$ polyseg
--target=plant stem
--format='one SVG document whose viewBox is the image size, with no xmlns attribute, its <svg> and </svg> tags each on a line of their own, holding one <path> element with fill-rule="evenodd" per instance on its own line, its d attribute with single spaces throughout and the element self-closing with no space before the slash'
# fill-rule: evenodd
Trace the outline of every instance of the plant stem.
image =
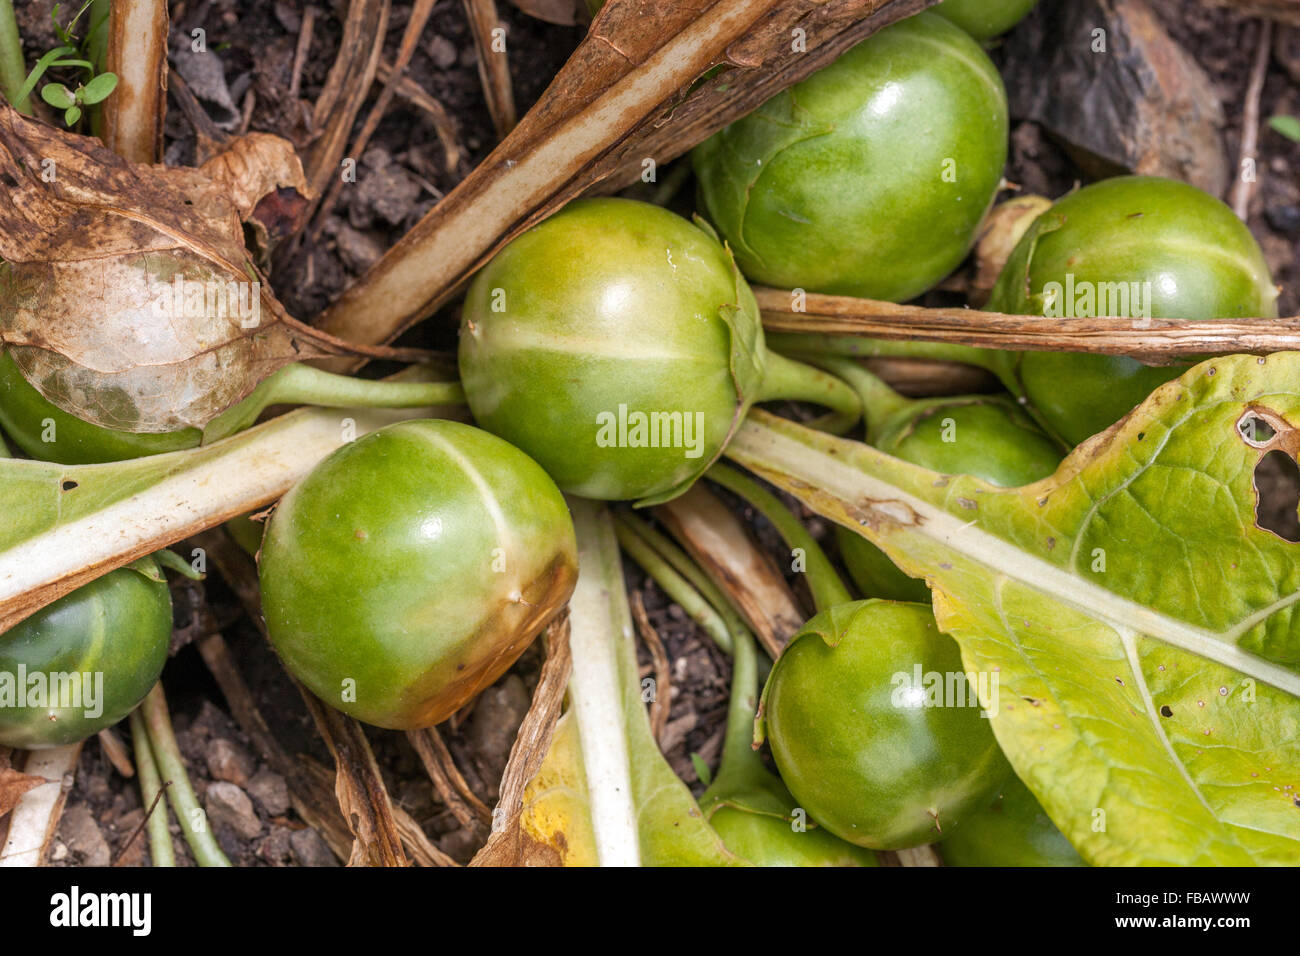
<svg viewBox="0 0 1300 956">
<path fill-rule="evenodd" d="M 377 381 L 329 372 L 309 365 L 294 362 L 264 380 L 244 399 L 209 422 L 204 429 L 204 443 L 209 444 L 251 426 L 265 409 L 273 405 L 308 405 L 324 407 L 389 408 L 417 408 L 464 404 L 464 388 L 457 382 L 413 381 Z"/>
<path fill-rule="evenodd" d="M 630 515 L 622 515 L 615 518 L 615 528 L 620 544 L 654 581 L 696 621 L 732 659 L 733 667 L 727 727 L 720 762 L 708 792 L 717 794 L 729 791 L 756 772 L 767 775 L 761 757 L 752 749 L 753 727 L 757 706 L 759 666 L 754 637 L 731 604 L 690 557 L 640 519 Z M 675 552 L 673 561 L 660 553 L 643 536 L 654 536 L 658 545 Z M 714 630 L 723 626 L 725 645 Z M 708 589 L 696 587 L 697 581 L 706 584 Z"/>
<path fill-rule="evenodd" d="M 732 635 L 718 612 L 701 594 L 643 539 L 632 529 L 630 516 L 617 516 L 615 520 L 615 531 L 619 544 L 664 591 L 675 602 L 702 628 L 724 653 L 733 654 Z"/>
<path fill-rule="evenodd" d="M 105 54 L 108 40 L 109 20 L 111 12 L 111 0 L 92 0 L 86 44 L 87 52 L 95 66 L 95 73 L 105 72 Z"/>
<path fill-rule="evenodd" d="M 22 49 L 22 44 L 11 0 L 0 0 L 0 88 L 8 101 L 20 112 L 27 115 L 31 114 L 29 96 L 24 96 L 21 101 L 15 103 L 14 98 L 22 88 L 26 79 L 27 71 Z"/>
<path fill-rule="evenodd" d="M 851 359 L 826 357 L 817 361 L 848 383 L 858 393 L 863 405 L 866 421 L 866 440 L 868 444 L 877 444 L 882 433 L 899 418 L 908 415 L 921 404 L 900 394 L 878 377 Z"/>
<path fill-rule="evenodd" d="M 758 660 L 755 641 L 748 629 L 733 633 L 732 677 L 727 722 L 722 753 L 711 790 L 721 790 L 716 786 L 720 780 L 724 786 L 756 772 L 768 774 L 761 757 L 753 747 L 754 723 L 756 717 L 759 681 Z"/>
<path fill-rule="evenodd" d="M 138 708 L 143 718 L 151 750 L 162 778 L 168 782 L 168 799 L 181 826 L 182 832 L 199 866 L 230 867 L 231 863 L 217 843 L 194 793 L 173 731 L 161 680 L 152 689 Z"/>
<path fill-rule="evenodd" d="M 999 357 L 1002 353 L 970 346 L 942 342 L 894 340 L 812 333 L 767 332 L 766 341 L 769 347 L 781 352 L 826 355 L 837 355 L 859 358 L 906 358 L 956 362 L 987 369 L 995 374 L 1000 374 Z"/>
<path fill-rule="evenodd" d="M 807 579 L 816 609 L 820 612 L 837 605 L 852 602 L 852 597 L 822 548 L 798 519 L 778 498 L 738 471 L 724 464 L 715 464 L 705 476 L 745 499 L 773 525 L 789 547 L 804 551 Z"/>
<path fill-rule="evenodd" d="M 149 815 L 147 830 L 153 867 L 175 867 L 174 853 L 168 823 L 168 813 L 166 803 L 158 799 L 161 788 L 161 783 L 144 722 L 137 707 L 128 717 L 133 741 L 135 761 L 143 807 Z"/>
<path fill-rule="evenodd" d="M 721 616 L 729 634 L 748 629 L 742 617 L 722 591 L 694 560 L 670 538 L 634 514 L 624 513 L 617 519 L 636 534 L 675 570 L 691 584 L 717 612 Z M 723 647 L 724 652 L 731 653 L 729 645 Z"/>
<path fill-rule="evenodd" d="M 787 400 L 811 402 L 830 408 L 832 413 L 812 423 L 815 428 L 835 433 L 842 433 L 852 427 L 861 417 L 861 403 L 856 393 L 843 382 L 818 368 L 789 359 L 775 352 L 768 351 L 766 358 L 766 369 L 756 402 Z"/>
</svg>

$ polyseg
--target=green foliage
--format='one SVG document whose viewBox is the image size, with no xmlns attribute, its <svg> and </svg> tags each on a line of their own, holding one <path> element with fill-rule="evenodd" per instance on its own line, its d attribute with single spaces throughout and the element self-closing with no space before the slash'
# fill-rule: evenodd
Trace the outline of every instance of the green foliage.
<svg viewBox="0 0 1300 956">
<path fill-rule="evenodd" d="M 83 108 L 99 104 L 112 93 L 118 82 L 117 76 L 110 72 L 98 72 L 89 51 L 98 45 L 100 31 L 106 29 L 106 18 L 93 25 L 83 41 L 72 32 L 78 20 L 92 4 L 92 0 L 87 0 L 65 29 L 58 21 L 60 4 L 54 5 L 51 15 L 60 44 L 40 57 L 21 88 L 11 99 L 12 104 L 22 103 L 49 70 L 63 68 L 71 70 L 82 78 L 73 89 L 60 82 L 49 83 L 42 87 L 40 95 L 46 103 L 63 112 L 65 124 L 69 127 L 76 125 L 83 114 Z"/>
<path fill-rule="evenodd" d="M 1053 476 L 1020 489 L 1002 489 L 971 477 L 945 477 L 878 452 L 767 416 L 750 416 L 728 454 L 803 500 L 817 512 L 869 538 L 906 571 L 930 581 L 938 626 L 957 640 L 967 669 L 1000 674 L 999 701 L 991 726 L 1017 774 L 1087 862 L 1096 865 L 1212 865 L 1293 864 L 1300 860 L 1300 707 L 1299 546 L 1257 525 L 1254 470 L 1270 446 L 1295 452 L 1300 353 L 1229 356 L 1202 363 L 1156 391 L 1119 428 L 1074 450 Z M 1249 439 L 1242 425 L 1257 417 L 1272 426 L 1270 442 Z"/>
</svg>

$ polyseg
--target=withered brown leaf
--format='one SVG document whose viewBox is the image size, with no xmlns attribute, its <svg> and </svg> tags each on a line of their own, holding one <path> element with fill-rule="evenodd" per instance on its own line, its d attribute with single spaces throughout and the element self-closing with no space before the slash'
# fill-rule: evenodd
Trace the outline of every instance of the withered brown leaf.
<svg viewBox="0 0 1300 956">
<path fill-rule="evenodd" d="M 15 807 L 23 795 L 30 790 L 46 782 L 43 777 L 26 774 L 10 767 L 10 748 L 0 747 L 0 817 L 4 817 Z"/>
<path fill-rule="evenodd" d="M 159 432 L 203 424 L 247 394 L 258 382 L 292 360 L 350 352 L 348 347 L 293 320 L 278 302 L 246 251 L 242 225 L 262 197 L 281 188 L 309 192 L 293 146 L 278 137 L 255 133 L 235 140 L 200 168 L 178 168 L 128 163 L 91 138 L 62 132 L 0 105 L 0 320 L 0 336 L 26 377 L 45 397 L 68 412 L 102 426 L 140 432 Z"/>
</svg>

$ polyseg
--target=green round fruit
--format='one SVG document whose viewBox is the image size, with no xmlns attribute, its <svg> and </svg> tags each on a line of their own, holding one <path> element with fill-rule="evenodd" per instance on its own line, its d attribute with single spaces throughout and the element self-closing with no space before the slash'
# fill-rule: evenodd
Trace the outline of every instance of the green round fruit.
<svg viewBox="0 0 1300 956">
<path fill-rule="evenodd" d="M 910 414 L 885 429 L 875 444 L 879 449 L 902 460 L 948 475 L 970 474 L 1001 487 L 1019 487 L 1053 474 L 1063 457 L 1060 447 L 1046 436 L 1013 402 L 997 396 L 974 396 L 956 399 L 942 398 L 924 402 Z"/>
<path fill-rule="evenodd" d="M 200 444 L 202 432 L 194 427 L 163 433 L 137 433 L 111 429 L 96 425 L 63 411 L 45 398 L 27 381 L 9 353 L 0 354 L 0 424 L 22 450 L 35 459 L 66 464 L 84 464 L 125 460 L 195 447 Z"/>
<path fill-rule="evenodd" d="M 1049 867 L 1086 865 L 1075 849 L 1052 822 L 1023 782 L 1013 775 L 991 804 L 968 818 L 942 845 L 941 853 L 946 865 L 964 867 L 986 866 L 1007 867 Z"/>
<path fill-rule="evenodd" d="M 1062 458 L 1061 448 L 1044 434 L 1014 402 L 995 396 L 973 396 L 960 398 L 940 398 L 908 404 L 906 413 L 885 425 L 877 441 L 877 448 L 898 458 L 944 474 L 970 474 L 1001 487 L 1020 487 L 1054 474 Z M 863 596 L 903 601 L 930 601 L 929 591 L 923 581 L 906 576 L 878 547 L 851 531 L 837 525 L 836 532 L 844 564 Z"/>
<path fill-rule="evenodd" d="M 535 462 L 497 437 L 454 421 L 417 420 L 387 426 L 333 452 L 279 502 L 262 539 L 260 564 L 263 610 L 271 641 L 289 671 L 326 702 L 367 723 L 394 729 L 426 727 L 443 720 L 502 675 L 568 599 L 577 577 L 576 541 L 567 507 L 555 485 Z"/>
<path fill-rule="evenodd" d="M 43 608 L 0 635 L 0 745 L 28 750 L 67 745 L 84 739 L 126 717 L 157 682 L 166 660 L 172 625 L 172 608 L 169 590 L 160 570 L 151 559 L 107 573 Z"/>
<path fill-rule="evenodd" d="M 1201 319 L 1277 316 L 1277 294 L 1259 246 L 1245 225 L 1219 200 L 1190 185 L 1162 178 L 1129 176 L 1100 181 L 1062 199 L 1037 218 L 1019 242 L 993 289 L 989 310 L 1050 318 L 1102 316 Z M 1012 377 L 1047 424 L 1072 446 L 1117 422 L 1160 385 L 1176 377 L 1189 366 L 1147 367 L 1128 357 L 1028 351 L 1013 361 Z"/>
<path fill-rule="evenodd" d="M 794 830 L 790 821 L 779 817 L 726 806 L 719 806 L 708 819 L 728 849 L 756 866 L 771 867 L 871 867 L 879 865 L 873 853 L 839 839 L 820 827 L 809 828 L 801 832 Z"/>
<path fill-rule="evenodd" d="M 945 697 L 943 686 L 964 670 L 956 642 L 938 631 L 932 611 L 927 605 L 870 600 L 839 606 L 817 615 L 791 640 L 774 666 L 764 691 L 762 712 L 768 741 L 784 782 L 811 818 L 843 840 L 875 850 L 896 850 L 936 842 L 989 801 L 1010 772 L 973 692 Z M 937 679 L 940 693 L 927 694 Z"/>
<path fill-rule="evenodd" d="M 931 599 L 930 591 L 923 580 L 909 576 L 895 565 L 883 551 L 862 536 L 837 524 L 835 532 L 843 564 L 861 595 L 869 597 L 903 602 L 928 603 Z"/>
<path fill-rule="evenodd" d="M 634 499 L 669 495 L 686 487 L 716 458 L 763 380 L 762 330 L 756 301 L 721 243 L 706 230 L 654 205 L 620 199 L 579 200 L 510 243 L 473 279 L 462 312 L 459 367 L 468 402 L 478 424 L 534 457 L 566 492 L 597 499 Z"/>
<path fill-rule="evenodd" d="M 925 12 L 879 31 L 827 66 L 702 143 L 693 153 L 702 208 L 730 245 L 746 277 L 774 286 L 898 301 L 918 296 L 953 270 L 967 254 L 1000 183 L 1007 154 L 1008 123 L 1005 91 L 993 63 L 968 35 L 942 18 Z"/>
<path fill-rule="evenodd" d="M 987 40 L 1005 33 L 1022 20 L 1036 6 L 1037 0 L 944 0 L 932 10 L 963 29 L 977 40 Z"/>
</svg>

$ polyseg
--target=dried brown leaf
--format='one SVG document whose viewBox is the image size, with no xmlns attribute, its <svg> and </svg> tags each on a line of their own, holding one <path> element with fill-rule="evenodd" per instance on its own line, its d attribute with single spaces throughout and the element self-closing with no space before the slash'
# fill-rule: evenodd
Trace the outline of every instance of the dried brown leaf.
<svg viewBox="0 0 1300 956">
<path fill-rule="evenodd" d="M 29 381 L 62 409 L 105 427 L 155 433 L 203 424 L 243 397 L 265 377 L 295 359 L 349 351 L 290 318 L 260 277 L 245 248 L 242 223 L 265 193 L 281 188 L 306 189 L 300 165 L 287 143 L 262 133 L 237 140 L 199 169 L 132 164 L 110 152 L 95 139 L 62 132 L 0 105 L 0 260 L 0 336 Z M 235 295 L 224 310 L 213 306 L 218 298 Z"/>
<path fill-rule="evenodd" d="M 43 777 L 29 775 L 6 766 L 0 769 L 0 817 L 4 816 L 10 812 L 26 792 L 46 782 Z"/>
<path fill-rule="evenodd" d="M 529 709 L 518 732 L 501 781 L 500 796 L 490 837 L 471 862 L 470 866 L 558 866 L 554 848 L 532 839 L 520 826 L 525 790 L 543 764 L 551 745 L 572 666 L 569 638 L 569 618 L 567 612 L 552 621 L 545 632 L 546 660 Z"/>
</svg>

